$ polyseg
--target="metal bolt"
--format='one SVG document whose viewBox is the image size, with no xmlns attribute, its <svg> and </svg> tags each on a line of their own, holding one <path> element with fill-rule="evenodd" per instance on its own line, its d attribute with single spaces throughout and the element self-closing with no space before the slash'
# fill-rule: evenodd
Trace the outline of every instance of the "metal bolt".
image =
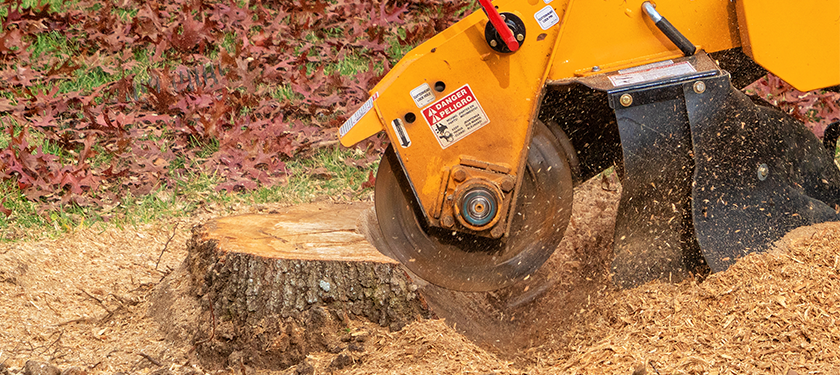
<svg viewBox="0 0 840 375">
<path fill-rule="evenodd" d="M 490 46 L 492 47 L 496 47 L 497 45 L 497 44 L 496 40 L 491 40 L 490 42 Z"/>
<path fill-rule="evenodd" d="M 633 99 L 631 95 L 629 94 L 622 94 L 620 98 L 620 104 L 621 102 L 622 106 L 627 107 L 631 105 L 633 101 Z"/>
<path fill-rule="evenodd" d="M 517 41 L 522 42 L 524 39 L 524 35 L 522 34 L 517 34 L 516 37 Z"/>
<path fill-rule="evenodd" d="M 467 175 L 467 172 L 462 168 L 458 167 L 453 171 L 452 178 L 457 182 L 462 182 L 466 179 Z"/>
<path fill-rule="evenodd" d="M 504 235 L 504 231 L 505 231 L 503 226 L 501 222 L 492 229 L 490 233 L 493 238 L 500 238 Z"/>
<path fill-rule="evenodd" d="M 706 91 L 706 87 L 705 83 L 701 81 L 698 81 L 693 84 L 693 88 L 696 93 L 700 94 Z"/>
<path fill-rule="evenodd" d="M 757 174 L 759 181 L 763 181 L 768 177 L 769 173 L 769 168 L 767 164 L 761 163 L 763 164 L 760 164 L 757 170 Z"/>
<path fill-rule="evenodd" d="M 500 186 L 503 191 L 505 192 L 509 192 L 510 191 L 514 188 L 515 184 L 515 180 L 510 176 L 505 176 L 501 182 Z"/>
<path fill-rule="evenodd" d="M 591 70 L 591 71 L 596 72 L 600 71 L 601 70 L 600 66 L 593 66 Z"/>
<path fill-rule="evenodd" d="M 441 219 L 441 225 L 446 228 L 451 228 L 454 224 L 454 220 L 452 216 L 448 215 L 444 215 Z"/>
</svg>

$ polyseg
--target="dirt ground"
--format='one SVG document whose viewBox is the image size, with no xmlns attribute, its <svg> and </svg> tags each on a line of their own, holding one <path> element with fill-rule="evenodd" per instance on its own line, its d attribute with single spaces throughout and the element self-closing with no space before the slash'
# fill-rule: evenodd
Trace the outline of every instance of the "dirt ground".
<svg viewBox="0 0 840 375">
<path fill-rule="evenodd" d="M 396 333 L 368 322 L 354 321 L 348 331 L 363 343 L 363 349 L 346 354 L 312 353 L 302 364 L 279 372 L 291 374 L 373 374 L 506 373 L 551 374 L 609 373 L 614 374 L 735 374 L 750 373 L 795 374 L 840 374 L 840 267 L 840 223 L 828 223 L 793 230 L 768 253 L 747 256 L 727 271 L 712 275 L 702 282 L 651 283 L 635 289 L 620 291 L 611 286 L 608 275 L 615 212 L 619 193 L 615 185 L 595 179 L 577 189 L 574 214 L 562 245 L 531 283 L 499 292 L 498 301 L 507 323 L 490 322 L 465 329 L 440 319 L 414 322 Z M 0 245 L 0 373 L 19 374 L 27 360 L 46 361 L 62 369 L 77 366 L 89 373 L 175 374 L 226 372 L 249 374 L 268 371 L 243 367 L 218 370 L 200 368 L 192 345 L 168 341 L 148 313 L 151 295 L 164 276 L 175 270 L 185 257 L 190 228 L 222 213 L 211 206 L 187 219 L 165 221 L 131 228 L 101 230 L 83 229 L 54 240 Z M 245 206 L 230 214 L 263 213 L 282 209 L 282 205 Z M 334 367 L 338 358 L 345 362 L 341 369 Z"/>
</svg>

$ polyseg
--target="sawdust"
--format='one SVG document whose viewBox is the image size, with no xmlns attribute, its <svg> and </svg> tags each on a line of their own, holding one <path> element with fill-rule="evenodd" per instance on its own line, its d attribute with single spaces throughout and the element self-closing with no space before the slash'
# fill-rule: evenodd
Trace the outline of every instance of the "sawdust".
<svg viewBox="0 0 840 375">
<path fill-rule="evenodd" d="M 0 284 L 0 335 L 0 360 L 10 367 L 20 367 L 28 359 L 47 360 L 59 366 L 77 365 L 104 372 L 136 370 L 144 366 L 141 353 L 160 359 L 177 357 L 182 354 L 151 333 L 157 330 L 144 316 L 143 306 L 145 297 L 168 269 L 177 266 L 183 256 L 186 233 L 177 232 L 156 270 L 155 266 L 164 244 L 173 233 L 163 225 L 145 225 L 132 230 L 84 230 L 57 240 L 5 245 L 0 249 L 0 269 L 12 269 L 15 274 Z"/>
<path fill-rule="evenodd" d="M 769 253 L 749 255 L 724 272 L 712 275 L 700 284 L 689 282 L 681 284 L 651 283 L 629 291 L 611 291 L 573 316 L 568 344 L 544 356 L 558 361 L 545 372 L 584 373 L 589 369 L 598 368 L 608 373 L 630 372 L 640 364 L 646 365 L 649 371 L 668 373 L 770 373 L 787 374 L 790 369 L 798 373 L 837 373 L 840 368 L 840 329 L 837 325 L 840 311 L 840 223 L 826 223 L 795 230 L 787 235 Z"/>
<path fill-rule="evenodd" d="M 839 373 L 840 329 L 836 323 L 840 313 L 840 223 L 826 223 L 792 231 L 771 252 L 747 256 L 725 272 L 714 274 L 701 283 L 688 282 L 676 285 L 653 283 L 628 291 L 615 291 L 606 278 L 608 252 L 612 230 L 608 220 L 595 220 L 611 213 L 610 192 L 594 192 L 589 200 L 589 214 L 573 220 L 569 245 L 547 267 L 561 273 L 544 293 L 518 307 L 520 326 L 532 338 L 526 346 L 506 352 L 478 346 L 441 320 L 418 321 L 395 333 L 367 322 L 353 322 L 353 333 L 364 337 L 362 350 L 345 353 L 318 353 L 308 356 L 307 364 L 314 373 L 380 374 L 494 373 L 565 374 L 588 373 L 632 373 L 643 366 L 647 374 L 787 373 Z M 0 245 L 0 362 L 17 372 L 29 358 L 49 361 L 62 368 L 81 365 L 90 373 L 147 373 L 164 368 L 183 373 L 196 369 L 191 343 L 168 339 L 148 315 L 148 299 L 164 275 L 177 267 L 186 255 L 185 246 L 191 225 L 225 213 L 210 211 L 181 222 L 173 232 L 176 220 L 123 229 L 83 230 L 55 240 Z M 244 207 L 235 213 L 268 212 L 272 206 Z M 165 244 L 174 232 L 174 237 L 154 269 Z M 344 366 L 335 366 L 340 355 L 350 359 Z"/>
<path fill-rule="evenodd" d="M 386 372 L 392 374 L 407 374 L 430 373 L 446 374 L 469 373 L 485 374 L 496 372 L 517 372 L 512 363 L 500 360 L 494 355 L 475 345 L 460 334 L 455 334 L 441 319 L 408 325 L 404 330 L 394 333 L 380 332 L 369 340 L 373 347 L 369 354 L 360 358 L 359 365 L 346 371 L 347 374 L 367 374 L 379 372 Z"/>
<path fill-rule="evenodd" d="M 776 249 L 767 253 L 749 255 L 725 272 L 712 275 L 702 283 L 687 282 L 680 284 L 654 282 L 632 290 L 619 291 L 605 285 L 595 297 L 572 306 L 578 311 L 556 320 L 557 326 L 534 328 L 551 340 L 510 356 L 518 362 L 527 361 L 528 365 L 512 364 L 470 342 L 451 338 L 459 335 L 439 321 L 419 322 L 396 334 L 393 339 L 347 373 L 472 373 L 582 374 L 586 373 L 637 374 L 644 368 L 647 374 L 732 374 L 755 373 L 786 374 L 836 374 L 840 368 L 840 328 L 837 321 L 840 316 L 840 223 L 826 223 L 794 230 L 779 242 Z M 410 356 L 438 337 L 434 353 L 415 358 Z M 474 368 L 457 367 L 461 361 L 472 359 L 477 362 Z M 532 309 L 544 309 L 540 305 L 553 300 L 549 296 L 536 302 Z M 569 306 L 553 305 L 559 311 L 569 310 Z M 422 333 L 423 343 L 415 342 L 418 332 Z M 413 368 L 403 372 L 403 362 Z M 419 369 L 415 362 L 427 359 Z"/>
<path fill-rule="evenodd" d="M 153 321 L 147 317 L 148 300 L 154 288 L 166 274 L 177 268 L 186 255 L 186 243 L 193 225 L 221 215 L 232 214 L 209 204 L 189 219 L 171 220 L 120 229 L 82 229 L 57 239 L 6 244 L 0 244 L 0 364 L 12 369 L 21 369 L 28 359 L 47 361 L 59 367 L 82 366 L 90 373 L 147 372 L 165 366 L 181 367 L 190 364 L 189 346 L 168 341 Z M 283 206 L 279 204 L 239 207 L 233 213 L 266 213 Z"/>
</svg>

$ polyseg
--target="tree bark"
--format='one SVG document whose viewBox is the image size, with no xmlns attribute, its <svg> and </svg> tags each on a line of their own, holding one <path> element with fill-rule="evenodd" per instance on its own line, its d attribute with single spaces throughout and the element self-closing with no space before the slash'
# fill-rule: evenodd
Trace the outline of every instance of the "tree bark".
<svg viewBox="0 0 840 375">
<path fill-rule="evenodd" d="M 429 317 L 430 313 L 425 302 L 416 291 L 416 287 L 397 262 L 377 252 L 356 229 L 358 219 L 369 204 L 320 204 L 291 207 L 281 214 L 236 216 L 216 219 L 195 228 L 188 244 L 188 255 L 181 267 L 161 283 L 150 313 L 173 335 L 192 341 L 200 358 L 209 365 L 233 366 L 244 365 L 272 369 L 281 369 L 296 364 L 313 351 L 341 351 L 346 344 L 341 340 L 350 319 L 365 319 L 395 330 L 416 319 Z M 199 311 L 195 322 L 183 321 L 178 324 L 178 306 L 184 307 L 184 297 L 176 295 L 178 290 L 188 294 Z"/>
</svg>

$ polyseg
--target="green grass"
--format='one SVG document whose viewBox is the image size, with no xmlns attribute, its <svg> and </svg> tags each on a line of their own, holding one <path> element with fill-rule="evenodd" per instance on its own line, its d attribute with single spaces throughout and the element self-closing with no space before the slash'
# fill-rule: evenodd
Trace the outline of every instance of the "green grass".
<svg viewBox="0 0 840 375">
<path fill-rule="evenodd" d="M 337 71 L 340 75 L 349 76 L 353 76 L 359 73 L 367 72 L 368 68 L 368 59 L 364 55 L 364 51 L 360 52 L 354 52 L 355 53 L 350 53 L 343 59 L 336 64 L 332 65 L 332 63 L 325 68 L 325 74 L 330 74 Z"/>
<path fill-rule="evenodd" d="M 48 32 L 37 34 L 29 48 L 32 55 L 32 59 L 36 60 L 45 55 L 50 55 L 55 56 L 62 60 L 64 60 L 74 55 L 78 52 L 78 48 L 73 41 L 67 38 L 67 36 L 56 31 Z M 49 68 L 49 66 L 36 67 L 36 68 L 41 69 Z"/>
<path fill-rule="evenodd" d="M 285 185 L 261 189 L 242 194 L 242 198 L 254 204 L 259 204 L 282 201 L 280 202 L 301 203 L 311 201 L 320 197 L 342 197 L 346 199 L 355 199 L 362 198 L 367 192 L 359 187 L 368 180 L 369 172 L 375 172 L 376 164 L 364 170 L 344 164 L 345 159 L 360 158 L 359 150 L 355 149 L 345 150 L 335 148 L 323 150 L 315 154 L 312 158 L 291 160 L 287 165 L 293 176 Z M 332 177 L 328 179 L 314 177 L 308 172 L 316 168 L 324 168 Z"/>
<path fill-rule="evenodd" d="M 280 84 L 274 86 L 270 89 L 271 97 L 277 100 L 285 100 L 304 99 L 303 95 L 296 92 L 292 89 L 291 85 L 287 84 Z"/>
<path fill-rule="evenodd" d="M 364 169 L 346 165 L 343 160 L 362 157 L 359 150 L 330 148 L 318 151 L 311 158 L 291 160 L 286 164 L 290 175 L 285 183 L 246 192 L 215 191 L 214 187 L 223 181 L 213 174 L 187 175 L 173 186 L 162 187 L 145 196 L 125 196 L 118 205 L 105 205 L 101 208 L 81 207 L 77 205 L 65 205 L 62 210 L 38 213 L 38 204 L 27 199 L 12 181 L 0 182 L 0 197 L 6 197 L 5 207 L 13 211 L 13 216 L 7 219 L 0 215 L 0 242 L 42 238 L 54 238 L 77 228 L 114 226 L 119 227 L 131 226 L 167 218 L 186 217 L 201 206 L 212 205 L 228 212 L 239 206 L 280 202 L 293 204 L 309 202 L 326 197 L 337 200 L 356 200 L 367 196 L 371 189 L 361 189 L 361 185 L 368 180 L 369 173 L 376 170 L 376 164 Z M 332 177 L 328 179 L 313 177 L 309 172 L 315 168 L 324 168 Z"/>
<path fill-rule="evenodd" d="M 48 70 L 54 65 L 66 61 L 79 54 L 78 43 L 59 32 L 51 31 L 36 35 L 29 48 L 31 55 L 30 63 L 35 69 L 43 71 Z M 108 83 L 113 82 L 121 78 L 123 74 L 109 74 L 99 67 L 93 67 L 81 66 L 72 73 L 71 77 L 47 83 L 36 83 L 29 89 L 35 93 L 49 92 L 57 83 L 60 93 L 78 91 L 89 93 L 94 89 Z"/>
<path fill-rule="evenodd" d="M 11 139 L 10 135 L 2 128 L 2 121 L 0 121 L 0 149 L 4 149 L 4 148 L 8 147 L 9 143 L 10 143 Z"/>
<path fill-rule="evenodd" d="M 139 9 L 135 8 L 115 8 L 115 10 L 114 10 L 119 18 L 124 21 L 129 21 L 133 19 L 139 13 Z"/>
<path fill-rule="evenodd" d="M 60 85 L 60 92 L 64 93 L 76 91 L 88 93 L 99 87 L 109 83 L 114 82 L 122 78 L 122 74 L 110 74 L 106 72 L 100 67 L 95 67 L 93 68 L 85 68 L 76 70 L 74 74 L 75 79 L 63 81 Z"/>
</svg>

